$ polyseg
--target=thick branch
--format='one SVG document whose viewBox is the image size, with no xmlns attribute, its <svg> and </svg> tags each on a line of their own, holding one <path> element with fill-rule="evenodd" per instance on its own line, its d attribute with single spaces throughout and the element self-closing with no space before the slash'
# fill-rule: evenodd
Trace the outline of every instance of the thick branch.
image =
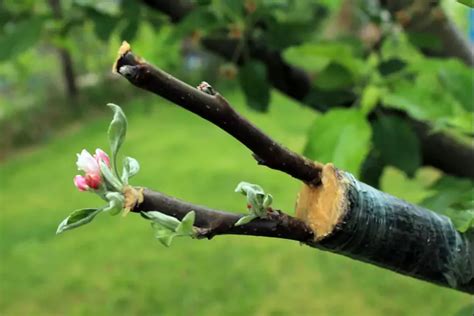
<svg viewBox="0 0 474 316">
<path fill-rule="evenodd" d="M 211 122 L 231 135 L 251 150 L 259 163 L 286 173 L 307 183 L 318 183 L 320 178 L 321 165 L 315 163 L 280 145 L 235 111 L 222 96 L 208 94 L 194 88 L 134 56 L 125 43 L 115 66 L 115 70 L 126 78 L 133 84 L 141 88 L 157 94 Z"/>
<path fill-rule="evenodd" d="M 470 66 L 474 66 L 474 50 L 469 41 L 457 28 L 441 7 L 439 1 L 425 0 L 385 0 L 381 2 L 394 17 L 398 17 L 399 21 L 407 32 L 423 34 L 428 34 L 440 40 L 440 51 L 423 49 L 424 53 L 429 56 L 435 56 L 454 57 L 463 61 Z"/>
<path fill-rule="evenodd" d="M 243 215 L 211 209 L 206 207 L 189 203 L 166 195 L 162 193 L 149 190 L 144 190 L 144 201 L 131 211 L 138 212 L 156 210 L 180 220 L 190 211 L 194 211 L 196 214 L 195 226 L 200 228 L 200 237 L 211 238 L 216 235 L 230 234 L 237 235 L 246 235 L 270 237 L 300 241 L 301 242 L 308 242 L 314 239 L 313 231 L 302 221 L 283 213 L 274 210 L 270 215 L 268 219 L 256 219 L 245 225 L 233 226 Z"/>
</svg>

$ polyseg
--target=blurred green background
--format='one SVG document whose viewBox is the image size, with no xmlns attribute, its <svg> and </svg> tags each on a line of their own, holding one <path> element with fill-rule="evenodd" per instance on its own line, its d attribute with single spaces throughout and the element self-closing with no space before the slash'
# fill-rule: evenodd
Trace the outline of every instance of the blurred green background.
<svg viewBox="0 0 474 316">
<path fill-rule="evenodd" d="M 131 184 L 149 187 L 194 203 L 244 213 L 245 201 L 232 190 L 240 180 L 258 183 L 275 197 L 275 207 L 292 213 L 300 183 L 284 174 L 257 166 L 247 149 L 214 126 L 166 101 L 137 89 L 109 71 L 122 39 L 128 40 L 139 55 L 195 86 L 204 79 L 228 98 L 233 106 L 275 139 L 294 150 L 324 162 L 330 161 L 385 191 L 451 216 L 460 232 L 474 227 L 472 176 L 453 173 L 426 161 L 419 135 L 409 121 L 416 120 L 471 150 L 473 145 L 472 68 L 461 58 L 441 55 L 443 47 L 429 34 L 412 34 L 401 13 L 393 13 L 377 1 L 137 1 L 117 0 L 23 1 L 5 0 L 0 3 L 0 214 L 0 315 L 472 315 L 473 301 L 471 296 L 416 280 L 366 264 L 287 241 L 237 236 L 220 236 L 211 241 L 179 239 L 168 250 L 155 241 L 149 224 L 133 213 L 125 218 L 100 215 L 92 224 L 56 237 L 56 225 L 74 209 L 101 204 L 94 195 L 76 191 L 71 180 L 77 172 L 74 155 L 83 149 L 108 148 L 106 131 L 111 115 L 105 105 L 108 101 L 121 105 L 129 118 L 129 132 L 122 152 L 139 160 L 142 169 Z M 439 6 L 425 8 L 432 18 L 444 13 L 468 42 L 469 9 L 458 3 L 442 1 Z M 278 83 L 279 73 L 270 68 L 274 60 L 302 68 L 310 79 L 308 88 Z M 409 3 L 400 11 L 413 20 L 425 12 Z M 209 40 L 225 41 L 227 51 L 218 45 Z"/>
</svg>

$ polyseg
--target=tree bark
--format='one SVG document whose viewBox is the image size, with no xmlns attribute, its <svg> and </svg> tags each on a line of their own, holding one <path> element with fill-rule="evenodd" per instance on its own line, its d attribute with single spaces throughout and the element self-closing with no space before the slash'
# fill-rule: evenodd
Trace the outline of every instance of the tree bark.
<svg viewBox="0 0 474 316">
<path fill-rule="evenodd" d="M 260 219 L 238 227 L 233 226 L 241 216 L 226 214 L 165 197 L 145 190 L 144 201 L 132 211 L 139 212 L 156 210 L 181 219 L 188 211 L 195 210 L 197 218 L 195 225 L 202 231 L 202 237 L 231 233 L 283 238 L 297 240 L 311 246 L 341 254 L 429 282 L 474 294 L 474 233 L 460 234 L 454 227 L 450 219 L 426 209 L 416 206 L 384 193 L 356 180 L 351 174 L 336 169 L 330 164 L 324 165 L 310 161 L 280 145 L 232 109 L 228 102 L 207 84 L 202 84 L 195 89 L 133 55 L 128 44 L 124 43 L 119 52 L 119 57 L 113 68 L 136 86 L 159 95 L 220 127 L 251 150 L 259 163 L 284 172 L 302 181 L 304 185 L 297 202 L 296 219 L 278 212 L 267 219 Z"/>
</svg>

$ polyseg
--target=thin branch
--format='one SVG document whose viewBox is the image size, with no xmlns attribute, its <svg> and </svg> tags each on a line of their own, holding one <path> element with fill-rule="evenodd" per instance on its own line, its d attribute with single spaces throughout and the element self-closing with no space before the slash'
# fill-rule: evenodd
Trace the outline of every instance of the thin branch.
<svg viewBox="0 0 474 316">
<path fill-rule="evenodd" d="M 134 208 L 132 212 L 139 212 L 156 210 L 180 220 L 190 211 L 194 211 L 196 214 L 195 226 L 199 228 L 199 234 L 198 238 L 206 238 L 210 239 L 217 235 L 231 234 L 236 235 L 243 235 L 262 236 L 293 240 L 307 243 L 314 239 L 314 235 L 311 229 L 302 221 L 279 211 L 272 211 L 269 215 L 269 219 L 256 219 L 244 225 L 233 226 L 244 215 L 217 210 L 203 206 L 192 204 L 164 194 L 146 189 L 144 192 L 144 201 Z"/>
<path fill-rule="evenodd" d="M 127 43 L 123 43 L 119 57 L 114 67 L 115 71 L 127 78 L 130 82 L 136 86 L 154 93 L 200 116 L 224 130 L 250 149 L 257 158 L 258 163 L 286 173 L 307 183 L 319 184 L 322 166 L 284 147 L 272 139 L 234 110 L 224 98 L 218 94 L 213 95 L 198 90 L 140 59 L 132 53 Z"/>
</svg>

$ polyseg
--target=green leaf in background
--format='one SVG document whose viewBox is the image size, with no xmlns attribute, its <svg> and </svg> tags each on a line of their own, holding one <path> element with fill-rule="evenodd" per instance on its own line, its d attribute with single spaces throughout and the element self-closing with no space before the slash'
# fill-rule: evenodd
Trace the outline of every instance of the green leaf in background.
<svg viewBox="0 0 474 316">
<path fill-rule="evenodd" d="M 132 177 L 138 173 L 140 169 L 140 166 L 137 160 L 131 157 L 125 157 L 124 161 L 123 162 L 123 169 L 121 179 L 124 184 L 128 184 L 128 179 Z"/>
<path fill-rule="evenodd" d="M 447 60 L 440 61 L 438 70 L 437 71 L 439 80 L 444 88 L 455 98 L 456 98 L 466 111 L 473 112 L 474 110 L 474 100 L 473 96 L 474 84 L 474 76 L 470 67 L 455 59 L 451 59 L 446 61 Z"/>
<path fill-rule="evenodd" d="M 420 145 L 417 137 L 409 124 L 402 118 L 395 116 L 380 116 L 373 124 L 373 142 L 375 147 L 379 152 L 382 159 L 386 163 L 404 171 L 409 176 L 413 176 L 415 172 L 421 164 L 421 158 Z"/>
<path fill-rule="evenodd" d="M 465 5 L 471 7 L 469 8 L 474 8 L 474 0 L 457 0 L 457 2 L 458 2 Z"/>
<path fill-rule="evenodd" d="M 422 168 L 418 169 L 414 177 L 408 178 L 404 172 L 391 166 L 384 168 L 380 181 L 382 191 L 386 192 L 414 204 L 419 204 L 426 198 L 430 196 L 434 192 L 429 188 L 432 184 L 439 176 L 439 172 L 431 168 Z"/>
<path fill-rule="evenodd" d="M 352 73 L 344 66 L 338 63 L 331 62 L 318 74 L 316 80 L 315 78 L 314 84 L 318 87 L 325 90 L 333 90 L 347 88 L 353 85 L 354 82 Z"/>
<path fill-rule="evenodd" d="M 370 84 L 366 86 L 362 92 L 361 101 L 360 100 L 361 111 L 366 115 L 370 113 L 375 107 L 379 101 L 381 96 L 382 92 L 380 88 L 374 85 Z"/>
<path fill-rule="evenodd" d="M 317 73 L 323 70 L 332 62 L 343 66 L 351 72 L 354 77 L 357 77 L 365 68 L 363 61 L 358 58 L 356 51 L 350 44 L 339 42 L 321 42 L 319 43 L 303 44 L 299 46 L 287 48 L 283 54 L 285 60 L 294 65 L 313 73 Z M 320 79 L 323 81 L 324 77 Z"/>
<path fill-rule="evenodd" d="M 392 58 L 382 62 L 378 65 L 378 70 L 382 76 L 387 76 L 396 73 L 400 71 L 406 67 L 407 63 L 401 59 L 397 58 Z"/>
<path fill-rule="evenodd" d="M 330 162 L 334 163 L 336 167 L 343 169 L 358 176 L 362 162 L 370 150 L 371 128 L 363 113 L 357 109 L 334 109 L 317 118 L 310 129 L 306 146 L 304 153 L 311 159 L 320 161 L 325 163 Z"/>
<path fill-rule="evenodd" d="M 448 208 L 459 209 L 468 209 L 473 207 L 472 202 L 474 198 L 474 182 L 467 179 L 462 179 L 450 176 L 444 176 L 437 181 L 431 188 L 435 193 L 421 203 L 429 209 L 441 212 Z"/>
<path fill-rule="evenodd" d="M 94 25 L 94 31 L 97 38 L 104 42 L 108 41 L 116 27 L 119 21 L 119 18 L 112 16 L 108 14 L 105 14 L 94 9 L 89 7 L 85 10 L 88 16 L 92 21 Z"/>
<path fill-rule="evenodd" d="M 113 110 L 114 114 L 113 118 L 109 126 L 108 133 L 112 154 L 112 158 L 115 172 L 117 177 L 120 176 L 118 171 L 117 160 L 117 156 L 120 148 L 125 139 L 127 128 L 128 123 L 125 115 L 122 110 L 119 106 L 109 102 L 108 106 Z"/>
<path fill-rule="evenodd" d="M 240 68 L 238 76 L 240 84 L 244 92 L 247 104 L 252 108 L 258 111 L 265 112 L 268 108 L 270 100 L 270 87 L 269 85 L 265 66 L 260 62 L 251 60 Z"/>
<path fill-rule="evenodd" d="M 5 33 L 0 33 L 0 61 L 4 61 L 13 58 L 34 46 L 40 38 L 43 24 L 45 20 L 43 17 L 33 17 L 14 24 L 7 28 Z"/>
<path fill-rule="evenodd" d="M 102 211 L 102 209 L 92 208 L 85 208 L 83 209 L 75 210 L 64 220 L 60 223 L 55 234 L 59 234 L 67 230 L 73 229 L 86 224 L 92 221 L 96 215 Z"/>
</svg>

